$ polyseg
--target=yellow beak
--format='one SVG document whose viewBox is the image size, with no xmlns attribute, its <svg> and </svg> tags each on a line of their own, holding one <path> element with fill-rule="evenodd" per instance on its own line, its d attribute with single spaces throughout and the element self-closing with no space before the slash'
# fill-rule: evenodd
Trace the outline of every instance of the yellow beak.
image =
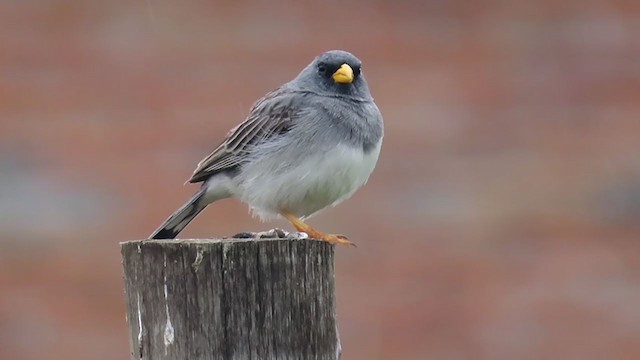
<svg viewBox="0 0 640 360">
<path fill-rule="evenodd" d="M 345 63 L 346 64 L 342 64 L 340 68 L 333 73 L 332 77 L 336 83 L 352 83 L 354 76 L 353 70 L 349 65 Z"/>
</svg>

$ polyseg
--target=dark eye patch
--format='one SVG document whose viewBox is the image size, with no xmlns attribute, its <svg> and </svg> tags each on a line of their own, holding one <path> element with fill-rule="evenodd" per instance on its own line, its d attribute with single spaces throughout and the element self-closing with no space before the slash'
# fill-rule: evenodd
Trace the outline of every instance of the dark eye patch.
<svg viewBox="0 0 640 360">
<path fill-rule="evenodd" d="M 360 75 L 361 71 L 361 67 L 360 66 L 357 66 L 353 67 L 353 69 L 354 77 L 358 77 Z"/>
<path fill-rule="evenodd" d="M 328 73 L 328 67 L 326 63 L 319 63 L 317 67 L 319 73 L 325 75 Z"/>
</svg>

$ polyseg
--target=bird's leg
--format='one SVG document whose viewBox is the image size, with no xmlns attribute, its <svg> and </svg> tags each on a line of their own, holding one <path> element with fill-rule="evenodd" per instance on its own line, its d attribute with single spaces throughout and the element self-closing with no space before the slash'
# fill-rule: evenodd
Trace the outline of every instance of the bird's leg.
<svg viewBox="0 0 640 360">
<path fill-rule="evenodd" d="M 355 244 L 347 240 L 346 236 L 338 234 L 328 234 L 317 230 L 305 223 L 294 215 L 290 213 L 284 211 L 279 213 L 288 220 L 294 226 L 297 231 L 304 232 L 312 239 L 322 240 L 332 244 L 339 244 L 344 245 L 357 246 Z"/>
</svg>

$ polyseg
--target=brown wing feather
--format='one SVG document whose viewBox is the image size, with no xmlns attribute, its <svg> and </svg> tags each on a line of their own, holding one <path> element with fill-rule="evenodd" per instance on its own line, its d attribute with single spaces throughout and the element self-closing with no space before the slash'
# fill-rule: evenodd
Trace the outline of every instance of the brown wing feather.
<svg viewBox="0 0 640 360">
<path fill-rule="evenodd" d="M 290 126 L 293 110 L 289 100 L 287 94 L 278 89 L 268 94 L 254 105 L 247 119 L 229 132 L 222 143 L 209 155 L 199 162 L 194 172 L 188 182 L 193 183 L 204 181 L 211 176 L 219 172 L 232 169 L 242 164 L 245 158 L 249 145 L 258 143 L 276 134 L 284 131 Z"/>
</svg>

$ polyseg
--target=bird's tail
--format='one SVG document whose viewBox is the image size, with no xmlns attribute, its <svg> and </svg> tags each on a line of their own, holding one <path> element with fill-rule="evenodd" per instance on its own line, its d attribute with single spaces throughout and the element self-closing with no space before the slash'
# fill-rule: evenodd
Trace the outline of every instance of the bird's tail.
<svg viewBox="0 0 640 360">
<path fill-rule="evenodd" d="M 204 200 L 204 196 L 206 192 L 206 187 L 202 187 L 194 196 L 175 212 L 157 229 L 148 237 L 151 239 L 173 239 L 210 203 Z"/>
</svg>

